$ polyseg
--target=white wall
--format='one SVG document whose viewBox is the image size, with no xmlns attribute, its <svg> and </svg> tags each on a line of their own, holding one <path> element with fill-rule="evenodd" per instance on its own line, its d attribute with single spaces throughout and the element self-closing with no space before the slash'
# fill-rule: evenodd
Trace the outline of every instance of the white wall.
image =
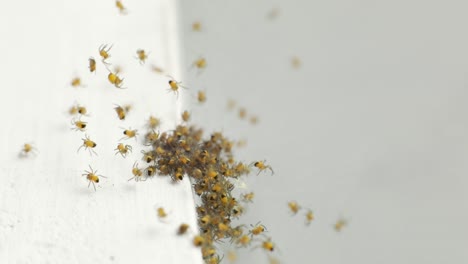
<svg viewBox="0 0 468 264">
<path fill-rule="evenodd" d="M 140 142 L 144 134 L 142 128 L 151 113 L 162 119 L 163 129 L 173 128 L 178 116 L 182 100 L 167 92 L 169 78 L 151 73 L 149 63 L 158 64 L 176 78 L 182 78 L 178 44 L 176 7 L 173 1 L 149 1 L 141 2 L 123 1 L 130 12 L 125 16 L 119 15 L 114 1 L 58 1 L 16 1 L 4 3 L 0 11 L 0 67 L 1 79 L 0 112 L 2 116 L 0 136 L 0 263 L 77 263 L 201 263 L 201 253 L 192 244 L 190 235 L 182 237 L 175 234 L 182 221 L 194 227 L 196 222 L 194 205 L 190 182 L 186 179 L 181 184 L 174 184 L 167 178 L 158 177 L 141 183 L 128 182 L 134 162 L 141 159 L 141 144 L 132 139 L 123 142 L 133 146 L 133 153 L 125 159 L 113 154 L 124 128 L 140 129 Z M 72 131 L 67 111 L 75 102 L 85 105 L 89 112 L 87 133 L 97 144 L 96 150 L 98 156 L 90 156 L 86 151 L 76 152 L 86 133 Z M 108 72 L 99 61 L 98 47 L 104 43 L 112 44 L 110 63 L 122 65 L 125 90 L 116 89 L 107 80 Z M 101 178 L 96 193 L 82 175 L 89 164 L 107 179 Z M 19 160 L 18 153 L 26 142 L 33 142 L 40 153 Z M 115 104 L 134 104 L 125 121 L 118 120 L 114 110 Z M 137 49 L 143 48 L 151 53 L 146 65 L 141 65 L 135 58 Z M 94 56 L 98 61 L 97 73 L 92 74 L 87 70 L 89 56 Z M 160 222 L 154 209 L 163 206 L 169 214 L 166 222 Z M 86 87 L 72 88 L 69 81 L 78 74 Z"/>
<path fill-rule="evenodd" d="M 274 168 L 276 174 L 255 177 L 250 186 L 257 196 L 245 220 L 248 224 L 263 221 L 280 250 L 279 257 L 286 263 L 462 263 L 468 262 L 467 194 L 468 180 L 468 130 L 467 105 L 468 39 L 466 32 L 468 4 L 460 1 L 307 1 L 303 0 L 279 1 L 218 1 L 181 1 L 186 65 L 201 55 L 208 59 L 208 69 L 200 75 L 193 74 L 187 82 L 190 87 L 206 89 L 208 96 L 207 107 L 196 109 L 194 115 L 210 129 L 220 129 L 236 138 L 248 138 L 249 145 L 238 154 L 247 160 L 266 159 Z M 223 111 L 227 98 L 232 98 L 260 117 L 260 124 L 255 127 L 237 119 L 236 114 Z M 309 227 L 304 227 L 302 216 L 290 217 L 286 204 L 290 200 L 295 200 L 314 209 L 317 220 Z M 246 252 L 242 263 L 266 263 L 264 252 Z M 349 220 L 349 225 L 339 234 L 331 226 L 341 215 Z M 303 63 L 302 69 L 293 70 L 290 65 L 290 57 L 299 56 Z M 278 18 L 271 22 L 265 16 L 274 6 L 281 10 Z M 200 19 L 205 29 L 200 33 L 191 32 L 191 23 Z"/>
</svg>

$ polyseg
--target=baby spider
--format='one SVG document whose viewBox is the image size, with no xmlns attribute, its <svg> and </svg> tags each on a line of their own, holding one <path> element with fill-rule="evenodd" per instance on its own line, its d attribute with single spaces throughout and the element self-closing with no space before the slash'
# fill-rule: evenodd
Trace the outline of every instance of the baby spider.
<svg viewBox="0 0 468 264">
<path fill-rule="evenodd" d="M 169 76 L 171 78 L 168 82 L 168 83 L 170 87 L 168 90 L 169 91 L 173 91 L 177 96 L 178 99 L 179 89 L 180 88 L 188 89 L 180 84 L 182 83 L 180 82 L 178 82 L 171 77 Z"/>
<path fill-rule="evenodd" d="M 69 115 L 70 115 L 72 116 L 77 114 L 78 112 L 78 106 L 76 105 L 74 105 L 70 107 L 68 111 Z"/>
<path fill-rule="evenodd" d="M 206 93 L 203 91 L 198 91 L 197 98 L 197 99 L 199 103 L 203 103 L 205 102 L 207 98 L 206 97 Z"/>
<path fill-rule="evenodd" d="M 117 114 L 119 119 L 122 120 L 124 120 L 126 117 L 126 110 L 124 109 L 125 108 L 119 105 L 115 105 L 117 106 L 114 108 Z"/>
<path fill-rule="evenodd" d="M 82 84 L 81 79 L 80 77 L 74 77 L 71 81 L 71 86 L 76 88 L 77 87 L 86 87 L 86 86 Z"/>
<path fill-rule="evenodd" d="M 244 207 L 240 205 L 237 205 L 233 207 L 232 212 L 232 216 L 233 218 L 237 218 L 241 216 L 244 212 Z"/>
<path fill-rule="evenodd" d="M 235 252 L 231 250 L 227 252 L 227 258 L 230 263 L 232 263 L 236 261 L 237 260 L 237 256 Z"/>
<path fill-rule="evenodd" d="M 145 175 L 147 178 L 150 177 L 154 176 L 156 172 L 156 166 L 149 166 L 144 170 L 145 174 Z"/>
<path fill-rule="evenodd" d="M 31 154 L 32 154 L 36 155 L 38 151 L 32 144 L 33 143 L 24 143 L 22 149 L 19 154 L 20 157 L 26 157 Z"/>
<path fill-rule="evenodd" d="M 183 180 L 184 176 L 182 168 L 177 168 L 175 172 L 173 177 L 171 178 L 175 181 L 179 180 L 177 181 L 179 181 Z"/>
<path fill-rule="evenodd" d="M 83 116 L 88 116 L 87 113 L 87 108 L 84 106 L 78 105 L 80 104 L 75 104 L 69 108 L 68 113 L 73 116 L 74 115 L 79 114 Z"/>
<path fill-rule="evenodd" d="M 127 9 L 124 6 L 120 0 L 116 0 L 116 6 L 118 9 L 120 13 L 120 14 L 124 15 L 128 13 Z"/>
<path fill-rule="evenodd" d="M 256 125 L 258 122 L 258 117 L 256 116 L 251 116 L 249 119 L 249 120 L 252 125 Z"/>
<path fill-rule="evenodd" d="M 83 144 L 78 148 L 77 152 L 79 152 L 80 149 L 84 147 L 86 151 L 87 148 L 92 156 L 92 152 L 93 153 L 97 155 L 97 154 L 93 149 L 98 145 L 95 142 L 90 139 L 88 135 L 85 135 L 85 138 L 81 139 L 83 140 Z"/>
<path fill-rule="evenodd" d="M 84 171 L 86 172 L 81 175 L 86 177 L 89 182 L 88 187 L 88 189 L 91 183 L 92 183 L 95 190 L 96 191 L 95 183 L 99 183 L 99 177 L 106 178 L 108 178 L 102 175 L 97 175 L 97 170 L 95 171 L 89 166 L 90 171 Z"/>
<path fill-rule="evenodd" d="M 263 248 L 263 249 L 271 252 L 274 251 L 275 246 L 271 239 L 272 238 L 267 238 L 266 240 L 262 241 L 261 245 L 260 245 L 256 247 L 260 247 Z"/>
<path fill-rule="evenodd" d="M 192 23 L 192 30 L 196 32 L 200 32 L 202 28 L 201 22 L 197 21 L 196 21 Z"/>
<path fill-rule="evenodd" d="M 293 58 L 292 56 L 291 63 L 292 67 L 295 69 L 297 69 L 301 67 L 301 61 L 298 57 L 294 56 Z"/>
<path fill-rule="evenodd" d="M 128 113 L 129 111 L 130 113 L 130 111 L 133 107 L 133 105 L 131 104 L 127 104 L 123 105 L 124 110 Z"/>
<path fill-rule="evenodd" d="M 263 161 L 257 161 L 253 163 L 250 166 L 253 164 L 253 166 L 257 168 L 258 170 L 257 176 L 258 175 L 263 171 L 266 171 L 266 169 L 269 169 L 271 172 L 273 176 L 274 172 L 271 166 L 265 164 L 265 160 Z"/>
<path fill-rule="evenodd" d="M 247 112 L 245 108 L 240 108 L 238 114 L 239 114 L 239 118 L 241 119 L 245 119 L 247 115 Z"/>
<path fill-rule="evenodd" d="M 85 130 L 87 126 L 87 122 L 81 121 L 80 119 L 76 120 L 77 119 L 72 119 L 71 124 L 74 126 L 70 129 L 77 131 L 85 131 Z"/>
<path fill-rule="evenodd" d="M 125 145 L 121 143 L 119 143 L 116 148 L 116 152 L 115 155 L 119 154 L 119 152 L 124 159 L 128 154 L 130 152 L 132 152 L 132 146 L 128 145 Z"/>
<path fill-rule="evenodd" d="M 261 234 L 267 230 L 265 226 L 264 225 L 260 225 L 260 222 L 258 222 L 258 223 L 254 225 L 256 226 L 252 225 L 251 224 L 252 229 L 248 232 L 253 236 L 259 235 Z"/>
<path fill-rule="evenodd" d="M 163 207 L 158 207 L 156 211 L 157 211 L 157 215 L 160 220 L 165 219 L 168 215 Z"/>
<path fill-rule="evenodd" d="M 239 237 L 235 242 L 239 247 L 246 247 L 250 245 L 251 241 L 251 237 L 247 235 L 243 235 Z"/>
<path fill-rule="evenodd" d="M 89 64 L 88 69 L 89 67 L 90 72 L 96 72 L 96 62 L 94 58 L 92 57 L 90 57 L 89 60 Z"/>
<path fill-rule="evenodd" d="M 156 73 L 160 74 L 164 73 L 164 70 L 160 67 L 157 66 L 153 64 L 152 66 L 151 64 L 151 70 Z"/>
<path fill-rule="evenodd" d="M 198 59 L 193 62 L 193 66 L 198 67 L 196 68 L 201 69 L 206 68 L 207 64 L 206 59 L 202 57 Z"/>
<path fill-rule="evenodd" d="M 348 223 L 345 219 L 341 218 L 340 219 L 339 218 L 335 224 L 334 223 L 334 228 L 336 232 L 340 232 Z"/>
<path fill-rule="evenodd" d="M 308 210 L 305 215 L 306 225 L 310 225 L 310 224 L 314 219 L 315 218 L 312 210 L 308 209 Z"/>
<path fill-rule="evenodd" d="M 225 256 L 221 257 L 218 255 L 214 256 L 213 256 L 207 259 L 205 259 L 205 263 L 208 264 L 220 264 L 222 261 L 224 257 Z"/>
<path fill-rule="evenodd" d="M 213 257 L 216 253 L 216 249 L 210 246 L 206 246 L 208 247 L 203 247 L 201 251 L 202 251 L 202 255 L 203 259 L 205 259 L 209 257 Z M 209 262 L 204 262 L 207 263 Z"/>
<path fill-rule="evenodd" d="M 122 89 L 126 89 L 126 87 L 122 87 L 122 86 L 124 79 L 122 79 L 115 73 L 110 72 L 108 75 L 108 79 L 111 84 L 112 84 L 117 88 Z"/>
<path fill-rule="evenodd" d="M 231 111 L 235 108 L 237 103 L 232 99 L 228 99 L 227 104 L 227 110 Z"/>
<path fill-rule="evenodd" d="M 203 72 L 207 65 L 206 59 L 202 57 L 193 62 L 191 67 L 196 67 L 197 69 L 197 75 L 198 75 Z"/>
<path fill-rule="evenodd" d="M 159 136 L 159 134 L 153 130 L 149 130 L 145 135 L 145 145 L 151 145 L 157 141 Z"/>
<path fill-rule="evenodd" d="M 179 227 L 177 233 L 179 235 L 184 235 L 187 231 L 190 228 L 188 224 L 182 223 Z"/>
<path fill-rule="evenodd" d="M 87 108 L 84 106 L 77 105 L 76 108 L 77 106 L 77 111 L 80 115 L 85 116 L 87 116 Z"/>
<path fill-rule="evenodd" d="M 160 119 L 153 116 L 150 116 L 147 122 L 146 126 L 150 129 L 155 129 L 159 126 L 161 122 Z"/>
<path fill-rule="evenodd" d="M 246 203 L 250 203 L 253 202 L 253 199 L 255 195 L 254 192 L 249 192 L 251 193 L 247 193 L 242 195 L 241 196 L 242 201 Z"/>
<path fill-rule="evenodd" d="M 290 201 L 289 203 L 288 201 L 288 206 L 290 210 L 293 214 L 293 215 L 297 214 L 297 213 L 301 208 L 299 204 L 298 203 L 294 201 Z"/>
<path fill-rule="evenodd" d="M 143 65 L 148 57 L 149 53 L 146 53 L 145 50 L 141 49 L 139 49 L 136 51 L 137 55 L 136 59 L 138 59 L 141 65 Z"/>
<path fill-rule="evenodd" d="M 147 179 L 142 177 L 143 173 L 143 172 L 138 166 L 138 164 L 136 160 L 132 168 L 132 173 L 134 176 L 127 181 L 129 181 L 133 179 L 135 179 L 136 182 L 140 181 L 144 181 Z"/>
<path fill-rule="evenodd" d="M 188 122 L 190 119 L 190 114 L 186 109 L 182 114 L 181 116 L 183 121 L 186 122 Z"/>
<path fill-rule="evenodd" d="M 154 152 L 152 151 L 146 151 L 142 150 L 141 153 L 143 154 L 143 158 L 142 159 L 148 163 L 152 162 L 155 158 Z"/>
<path fill-rule="evenodd" d="M 105 65 L 109 65 L 109 64 L 106 60 L 111 57 L 109 53 L 112 47 L 112 44 L 109 48 L 107 44 L 104 44 L 99 47 L 99 55 L 101 56 L 101 60 Z"/>
<path fill-rule="evenodd" d="M 119 140 L 134 138 L 135 138 L 136 141 L 136 139 L 137 134 L 138 136 L 137 129 L 132 130 L 131 128 L 127 129 L 126 129 L 123 131 L 124 137 Z"/>
<path fill-rule="evenodd" d="M 193 245 L 196 247 L 201 247 L 205 242 L 205 238 L 203 236 L 197 235 L 193 238 Z"/>
</svg>

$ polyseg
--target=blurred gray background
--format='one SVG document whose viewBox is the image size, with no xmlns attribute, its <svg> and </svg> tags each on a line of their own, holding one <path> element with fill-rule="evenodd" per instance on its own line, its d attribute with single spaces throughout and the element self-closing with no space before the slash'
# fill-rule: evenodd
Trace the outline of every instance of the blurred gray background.
<svg viewBox="0 0 468 264">
<path fill-rule="evenodd" d="M 468 145 L 467 78 L 468 60 L 467 15 L 468 3 L 461 1 L 304 1 L 193 0 L 180 1 L 185 61 L 187 72 L 185 83 L 192 91 L 204 89 L 209 99 L 204 107 L 192 105 L 195 122 L 202 123 L 209 130 L 221 130 L 232 138 L 249 140 L 247 147 L 236 153 L 245 161 L 265 159 L 275 170 L 273 177 L 266 173 L 248 179 L 249 189 L 257 194 L 242 222 L 250 223 L 263 222 L 279 251 L 274 255 L 285 263 L 468 263 L 468 206 L 467 199 Z M 314 210 L 316 219 L 309 227 L 305 226 L 303 213 L 291 217 L 286 204 L 290 199 Z M 259 124 L 254 126 L 238 118 L 237 112 L 226 111 L 227 98 L 232 98 L 250 114 L 259 115 Z M 268 263 L 264 251 L 241 250 L 239 263 Z M 191 63 L 201 56 L 207 58 L 208 68 L 201 74 L 190 68 Z M 335 232 L 333 225 L 341 216 L 350 222 L 340 233 Z M 297 70 L 291 66 L 292 56 L 297 56 L 303 64 Z M 193 32 L 190 25 L 197 20 L 202 23 L 202 32 Z M 266 18 L 273 9 L 279 11 L 275 19 Z"/>
</svg>

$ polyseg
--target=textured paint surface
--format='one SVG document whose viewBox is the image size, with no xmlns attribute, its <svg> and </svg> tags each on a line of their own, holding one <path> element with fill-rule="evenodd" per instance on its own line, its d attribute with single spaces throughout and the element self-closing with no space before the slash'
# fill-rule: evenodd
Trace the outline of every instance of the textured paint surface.
<svg viewBox="0 0 468 264">
<path fill-rule="evenodd" d="M 174 94 L 167 92 L 167 76 L 154 74 L 148 67 L 153 63 L 165 68 L 174 78 L 180 78 L 180 73 L 176 6 L 172 1 L 128 2 L 129 15 L 123 16 L 118 14 L 114 1 L 74 1 L 66 3 L 62 1 L 11 3 L 0 11 L 0 33 L 5 41 L 0 42 L 2 80 L 0 102 L 2 117 L 0 160 L 0 263 L 201 263 L 200 253 L 192 246 L 190 236 L 176 237 L 176 229 L 182 221 L 194 226 L 196 222 L 191 186 L 187 179 L 176 185 L 167 178 L 159 178 L 137 183 L 128 181 L 134 161 L 140 159 L 142 130 L 137 141 L 131 139 L 122 141 L 133 146 L 133 153 L 124 159 L 114 151 L 124 128 L 142 129 L 150 114 L 161 117 L 163 129 L 172 128 L 177 119 L 184 95 L 177 100 Z M 89 123 L 86 132 L 97 144 L 96 150 L 98 156 L 91 156 L 85 150 L 77 151 L 86 133 L 72 131 L 67 110 L 76 102 L 88 107 L 89 116 L 82 119 Z M 123 66 L 124 90 L 115 89 L 107 80 L 108 72 L 98 59 L 98 47 L 104 43 L 113 44 L 109 62 Z M 81 174 L 90 165 L 105 177 L 98 185 L 96 193 Z M 113 105 L 131 103 L 133 108 L 124 121 L 118 120 Z M 20 160 L 18 154 L 23 144 L 33 142 L 39 153 Z M 136 50 L 141 48 L 151 52 L 148 61 L 143 67 L 135 58 Z M 162 206 L 170 213 L 166 222 L 157 219 L 155 206 Z M 89 56 L 95 57 L 98 62 L 96 74 L 89 73 L 87 66 Z M 74 75 L 80 76 L 85 87 L 72 88 L 69 84 Z"/>
</svg>

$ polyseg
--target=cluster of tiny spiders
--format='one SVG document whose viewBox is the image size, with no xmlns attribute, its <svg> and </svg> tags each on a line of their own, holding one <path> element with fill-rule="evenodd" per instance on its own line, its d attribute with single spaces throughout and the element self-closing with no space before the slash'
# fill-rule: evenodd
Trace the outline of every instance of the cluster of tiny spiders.
<svg viewBox="0 0 468 264">
<path fill-rule="evenodd" d="M 235 160 L 233 152 L 236 143 L 228 139 L 219 132 L 212 133 L 207 139 L 203 139 L 203 130 L 193 125 L 189 125 L 190 115 L 186 110 L 181 115 L 182 124 L 177 125 L 175 129 L 158 134 L 156 130 L 160 122 L 157 118 L 151 116 L 147 122 L 144 143 L 150 148 L 142 152 L 142 160 L 146 165 L 142 167 L 135 161 L 132 171 L 132 177 L 128 180 L 145 181 L 157 175 L 170 177 L 174 182 L 182 181 L 187 175 L 192 183 L 194 192 L 199 198 L 199 204 L 196 208 L 200 233 L 192 238 L 193 245 L 201 248 L 203 257 L 206 263 L 219 263 L 222 259 L 217 252 L 216 243 L 228 241 L 239 248 L 253 246 L 261 247 L 268 252 L 274 251 L 274 244 L 270 238 L 263 235 L 267 227 L 258 223 L 249 229 L 244 225 L 232 226 L 232 220 L 237 219 L 244 213 L 244 204 L 252 201 L 254 197 L 254 192 L 243 194 L 238 198 L 234 197 L 233 191 L 236 187 L 233 181 L 249 174 L 253 168 L 257 170 L 257 174 L 267 171 L 273 172 L 272 168 L 263 161 L 255 161 L 248 164 Z M 182 223 L 177 231 L 178 235 L 184 235 L 189 228 L 188 224 Z M 158 207 L 157 212 L 159 219 L 164 219 L 167 215 L 163 207 Z"/>
</svg>

